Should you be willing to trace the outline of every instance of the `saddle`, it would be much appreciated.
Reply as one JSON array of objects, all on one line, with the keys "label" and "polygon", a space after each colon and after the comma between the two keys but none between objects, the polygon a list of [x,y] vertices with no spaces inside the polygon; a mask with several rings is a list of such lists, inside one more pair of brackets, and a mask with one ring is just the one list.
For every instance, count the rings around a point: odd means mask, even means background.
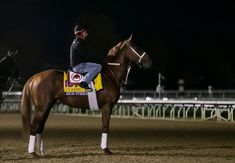
[{"label": "saddle", "polygon": [[[83,81],[84,75],[79,73],[68,70],[69,71],[64,71],[64,92],[68,95],[84,95],[88,92],[85,89],[80,87],[79,84],[79,83]],[[89,85],[94,90],[98,91],[102,89],[103,89],[101,73],[99,73],[96,77]]]}]

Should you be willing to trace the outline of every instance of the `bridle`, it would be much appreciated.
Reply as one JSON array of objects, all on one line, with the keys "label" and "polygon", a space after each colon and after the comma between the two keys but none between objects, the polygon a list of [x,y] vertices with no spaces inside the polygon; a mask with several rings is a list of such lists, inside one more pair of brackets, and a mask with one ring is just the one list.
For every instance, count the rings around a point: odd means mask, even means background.
[{"label": "bridle", "polygon": [[146,52],[143,52],[141,56],[131,45],[129,45],[130,49],[139,57],[138,63],[141,63],[142,58],[145,56]]},{"label": "bridle", "polygon": [[[134,53],[135,54],[139,57],[138,64],[140,64],[142,59],[143,59],[144,55],[145,57],[146,52],[144,52],[141,54],[140,54],[130,45],[129,41],[125,41],[125,43],[123,43],[123,45],[119,48],[122,49],[126,44]],[[131,66],[133,65],[129,64],[128,67],[126,76],[125,81],[122,82],[121,87],[125,86],[127,83],[128,78],[130,70],[131,70]],[[122,65],[120,63],[112,62],[107,62],[107,65],[114,66],[118,66]],[[118,80],[112,70],[108,67],[108,68],[112,75],[114,77],[117,82],[118,82]],[[125,89],[122,89],[124,90],[123,95],[125,91]]]}]

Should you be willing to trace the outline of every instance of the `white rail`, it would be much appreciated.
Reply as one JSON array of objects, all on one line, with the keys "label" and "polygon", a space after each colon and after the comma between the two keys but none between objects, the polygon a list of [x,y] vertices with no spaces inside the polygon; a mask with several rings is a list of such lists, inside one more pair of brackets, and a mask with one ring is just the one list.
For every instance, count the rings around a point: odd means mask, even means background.
[{"label": "white rail", "polygon": [[[235,101],[222,101],[214,100],[216,101],[194,100],[160,100],[154,99],[148,100],[138,99],[136,100],[119,100],[117,104],[114,107],[112,116],[118,117],[133,118],[161,119],[177,120],[178,119],[188,120],[192,119],[203,120],[207,120],[228,121],[233,122],[234,120]],[[88,116],[100,116],[100,113],[98,112],[91,111],[87,109],[77,108],[73,108],[63,104],[57,103],[52,110],[53,113],[59,113],[79,115]],[[2,104],[0,110],[2,112],[19,112],[20,108],[20,99],[15,100],[13,99],[6,99]]]},{"label": "white rail", "polygon": [[124,100],[119,100],[118,103],[124,103],[122,104],[129,103],[139,103],[152,104],[150,103],[159,104],[196,104],[207,105],[205,104],[210,105],[210,104],[217,105],[215,104],[220,105],[235,105],[235,101],[231,101],[213,100],[208,101],[204,100],[183,100],[185,99],[181,100],[175,99],[166,100],[152,99],[148,100],[144,99],[135,99],[137,100],[131,99],[133,100],[127,99],[128,100],[124,99],[122,99]]},{"label": "white rail", "polygon": [[[122,110],[122,116],[138,116],[142,118],[150,118],[173,119],[171,120],[180,119],[186,119],[191,118],[196,119],[207,120],[214,119],[218,121],[229,121],[233,122],[234,119],[235,101],[207,101],[203,100],[199,101],[195,100],[157,100],[155,99],[151,100],[147,100],[140,99],[136,100],[119,100],[116,106],[117,110]],[[137,115],[136,108],[138,108],[138,113]],[[135,108],[135,111],[132,110]],[[128,113],[132,113],[131,115]],[[127,110],[127,112],[124,111]]]},{"label": "white rail", "polygon": [[[214,89],[216,90],[211,90],[210,92],[207,90],[185,90],[184,92],[180,92],[177,90],[165,90],[161,92],[161,97],[173,98],[177,98],[181,97],[186,98],[225,98],[235,98],[235,90],[218,90]],[[124,95],[123,96],[124,99],[140,98],[149,97],[154,98],[158,98],[159,95],[157,91],[156,93],[156,90],[126,90]],[[21,91],[15,91],[8,94],[11,96],[21,96]],[[6,95],[7,93],[8,92],[2,92],[3,95]]]}]

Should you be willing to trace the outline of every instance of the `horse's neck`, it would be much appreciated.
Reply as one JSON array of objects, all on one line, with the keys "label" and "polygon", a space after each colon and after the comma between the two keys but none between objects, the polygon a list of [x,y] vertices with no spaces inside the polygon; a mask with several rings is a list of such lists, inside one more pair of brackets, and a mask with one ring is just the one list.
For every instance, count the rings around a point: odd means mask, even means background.
[{"label": "horse's neck", "polygon": [[[127,74],[127,70],[128,64],[125,60],[124,57],[121,57],[121,58],[114,60],[111,61],[113,62],[107,62],[107,66],[106,70],[109,74],[113,76],[113,78],[117,81],[119,86],[120,86],[120,85],[125,78]],[[108,64],[111,63],[110,65]]]}]

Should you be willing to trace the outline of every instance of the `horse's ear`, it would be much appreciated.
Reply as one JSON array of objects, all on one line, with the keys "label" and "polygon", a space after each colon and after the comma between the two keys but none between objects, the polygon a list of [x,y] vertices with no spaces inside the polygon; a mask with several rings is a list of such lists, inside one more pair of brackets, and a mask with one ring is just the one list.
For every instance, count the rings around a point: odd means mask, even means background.
[{"label": "horse's ear", "polygon": [[13,55],[12,51],[8,50],[7,54],[8,56],[12,56]]},{"label": "horse's ear", "polygon": [[132,38],[132,33],[127,41],[130,42]]}]

